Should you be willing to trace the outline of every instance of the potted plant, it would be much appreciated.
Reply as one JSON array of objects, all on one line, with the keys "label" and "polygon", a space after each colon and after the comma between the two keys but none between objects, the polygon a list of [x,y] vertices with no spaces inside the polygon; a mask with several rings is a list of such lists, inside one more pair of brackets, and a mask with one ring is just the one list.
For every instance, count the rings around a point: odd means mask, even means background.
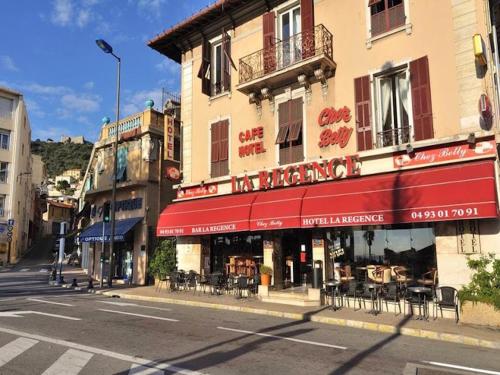
[{"label": "potted plant", "polygon": [[487,256],[482,256],[479,258],[467,258],[467,265],[473,272],[470,283],[462,288],[458,294],[461,305],[461,321],[467,323],[500,327],[500,259],[496,259],[494,253]]},{"label": "potted plant", "polygon": [[171,272],[175,270],[177,265],[176,258],[176,251],[174,243],[170,240],[162,240],[155,249],[153,254],[149,261],[148,270],[150,275],[154,276],[155,280],[156,286],[160,280],[164,280]]},{"label": "potted plant", "polygon": [[261,265],[260,268],[261,281],[261,285],[265,286],[269,286],[271,283],[271,279],[273,271],[271,267],[265,265]]}]

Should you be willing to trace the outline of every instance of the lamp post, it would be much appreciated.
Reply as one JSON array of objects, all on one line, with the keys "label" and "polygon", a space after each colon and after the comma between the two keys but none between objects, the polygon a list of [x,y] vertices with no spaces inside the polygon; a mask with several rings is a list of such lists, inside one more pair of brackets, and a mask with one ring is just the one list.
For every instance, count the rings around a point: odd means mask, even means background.
[{"label": "lamp post", "polygon": [[[112,288],[112,280],[113,258],[115,230],[115,216],[116,194],[117,161],[118,134],[119,126],[120,104],[120,77],[121,59],[113,53],[113,49],[107,42],[102,39],[99,39],[95,42],[102,51],[113,56],[117,61],[117,81],[116,104],[116,113],[115,136],[113,144],[113,150],[114,156],[113,167],[112,194],[110,214],[111,231],[110,232],[110,248],[109,267],[108,286]],[[104,247],[103,249],[102,248],[104,254]]]}]

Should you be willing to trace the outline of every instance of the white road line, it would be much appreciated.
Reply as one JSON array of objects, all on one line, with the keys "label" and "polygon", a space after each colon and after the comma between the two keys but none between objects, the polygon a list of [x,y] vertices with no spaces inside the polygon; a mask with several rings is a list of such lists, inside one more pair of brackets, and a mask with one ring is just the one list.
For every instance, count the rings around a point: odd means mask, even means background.
[{"label": "white road line", "polygon": [[22,268],[24,269],[20,269],[19,272],[27,272],[31,270],[28,268]]},{"label": "white road line", "polygon": [[184,375],[204,375],[203,373],[182,368],[165,363],[160,363],[143,358],[127,355],[106,350],[79,344],[64,340],[56,339],[44,336],[31,334],[21,331],[0,327],[0,332],[20,336],[31,339],[63,346],[70,348],[104,356],[128,362],[135,363],[148,367],[172,372]]},{"label": "white road line", "polygon": [[34,298],[27,298],[27,300],[31,301],[44,303],[57,305],[64,306],[73,307],[75,306],[70,304],[57,302],[50,301]]},{"label": "white road line", "polygon": [[78,321],[82,319],[78,318],[66,316],[35,311],[28,310],[24,311],[25,310],[21,310],[19,311],[14,311],[0,312],[0,317],[18,317],[16,318],[22,317],[27,314],[33,314],[52,317],[57,318]]},{"label": "white road line", "polygon": [[159,320],[169,321],[173,322],[177,322],[180,320],[174,319],[166,318],[154,316],[139,314],[127,312],[113,310],[103,309],[97,309],[100,311],[115,313],[120,314],[129,315],[134,316],[147,318]]},{"label": "white road line", "polygon": [[155,368],[152,368],[139,365],[136,364],[132,364],[130,369],[128,373],[128,375],[164,375],[164,371],[159,370]]},{"label": "white road line", "polygon": [[500,375],[500,372],[496,371],[480,369],[476,368],[467,367],[456,365],[444,363],[429,361],[421,361],[424,363],[432,365],[437,366],[455,369],[460,370],[468,371],[476,373],[494,375]]},{"label": "white road line", "polygon": [[334,348],[344,350],[348,349],[346,347],[340,346],[323,343],[319,342],[304,340],[282,336],[256,332],[244,330],[235,329],[223,327],[217,327],[218,329],[235,332],[255,335],[280,339],[301,343],[306,344],[324,347]]},{"label": "white road line", "polygon": [[33,339],[21,337],[16,339],[0,348],[0,367],[1,367],[13,359],[39,342],[39,341]]},{"label": "white road line", "polygon": [[123,306],[138,307],[142,308],[159,310],[164,311],[172,311],[172,309],[168,308],[164,308],[148,306],[141,305],[133,303],[120,302],[106,301],[97,301],[97,302],[114,305],[119,306]]},{"label": "white road line", "polygon": [[30,285],[35,284],[39,284],[44,286],[48,286],[44,282],[40,280],[41,281],[18,281],[4,282],[0,282],[0,287],[19,286]]},{"label": "white road line", "polygon": [[73,349],[69,349],[54,362],[42,375],[58,375],[62,374],[67,375],[77,375],[89,361],[93,356],[94,354]]}]

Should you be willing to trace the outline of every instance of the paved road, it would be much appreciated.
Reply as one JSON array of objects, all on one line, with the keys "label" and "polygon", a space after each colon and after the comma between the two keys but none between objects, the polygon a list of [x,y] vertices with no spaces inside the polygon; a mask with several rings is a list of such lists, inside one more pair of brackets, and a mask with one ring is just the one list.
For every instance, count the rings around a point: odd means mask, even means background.
[{"label": "paved road", "polygon": [[173,373],[196,374],[403,374],[444,374],[455,373],[500,374],[500,355],[498,351],[354,329],[236,312],[230,312],[176,305],[134,302],[47,286],[47,272],[39,272],[46,265],[18,265],[15,269],[0,272],[0,374],[166,374]]}]

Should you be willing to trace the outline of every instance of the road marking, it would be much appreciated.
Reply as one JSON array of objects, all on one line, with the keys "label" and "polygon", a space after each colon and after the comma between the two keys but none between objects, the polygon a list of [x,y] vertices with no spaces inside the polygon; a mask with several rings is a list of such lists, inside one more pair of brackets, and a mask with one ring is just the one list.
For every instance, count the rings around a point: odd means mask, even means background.
[{"label": "road marking", "polygon": [[148,306],[140,305],[133,303],[122,302],[104,301],[97,301],[97,302],[109,304],[118,306],[122,306],[139,307],[143,308],[159,310],[166,311],[172,311],[172,309],[168,308],[164,308]]},{"label": "road marking", "polygon": [[75,306],[70,304],[57,302],[50,301],[34,298],[27,298],[27,300],[31,301],[44,303],[58,305],[72,307],[74,307]]},{"label": "road marking", "polygon": [[29,285],[34,284],[46,285],[46,283],[45,282],[40,280],[41,281],[24,281],[6,282],[0,282],[0,287],[17,286]]},{"label": "road marking", "polygon": [[77,375],[89,361],[93,356],[95,354],[72,349],[68,349],[64,354],[59,357],[57,361],[52,364],[42,375],[57,375],[61,374],[70,375]]},{"label": "road marking", "polygon": [[28,338],[21,337],[23,338],[18,338],[0,348],[0,367],[1,367],[39,342],[39,341]]},{"label": "road marking", "polygon": [[333,348],[344,350],[348,349],[346,347],[317,342],[292,338],[284,336],[274,335],[269,334],[250,331],[244,330],[235,329],[223,327],[217,327],[218,329],[230,331],[235,332],[255,335],[280,339],[301,343],[318,346]]},{"label": "road marking", "polygon": [[115,310],[101,309],[97,309],[100,311],[115,313],[120,314],[129,315],[134,316],[147,318],[159,320],[169,321],[173,322],[177,322],[180,320],[175,319],[159,317],[155,316],[146,315],[133,313],[120,311]]},{"label": "road marking", "polygon": [[160,370],[139,365],[135,364],[132,364],[130,369],[128,373],[128,375],[164,375],[164,372]]},{"label": "road marking", "polygon": [[70,348],[104,356],[145,366],[145,367],[154,368],[161,370],[168,370],[168,371],[184,375],[204,375],[203,373],[182,368],[166,363],[161,363],[147,359],[114,352],[106,350],[79,344],[64,340],[56,339],[44,336],[32,334],[21,331],[4,328],[0,327],[0,332],[20,336],[31,339],[63,346]]},{"label": "road marking", "polygon": [[444,363],[429,361],[421,361],[424,363],[436,366],[444,367],[467,371],[484,374],[496,375],[500,375],[500,372],[475,368],[467,367],[456,365]]},{"label": "road marking", "polygon": [[39,270],[40,273],[45,272],[49,272],[49,270],[45,268],[43,268]]},{"label": "road marking", "polygon": [[14,311],[0,312],[0,318],[3,317],[24,317],[23,315],[29,314],[33,314],[52,317],[57,318],[78,321],[82,319],[78,318],[60,315],[47,313],[36,311],[26,310],[28,311],[24,311],[20,310],[22,311]]},{"label": "road marking", "polygon": [[27,272],[31,270],[28,268],[22,268],[24,269],[20,269],[19,272]]}]

